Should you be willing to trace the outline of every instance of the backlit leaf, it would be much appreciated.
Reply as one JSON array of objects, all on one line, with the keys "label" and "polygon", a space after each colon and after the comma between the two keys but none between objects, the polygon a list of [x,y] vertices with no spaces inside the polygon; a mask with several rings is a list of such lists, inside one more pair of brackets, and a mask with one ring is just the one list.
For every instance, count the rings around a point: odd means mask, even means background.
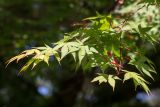
[{"label": "backlit leaf", "polygon": [[115,85],[115,80],[110,74],[108,77],[108,82],[112,87],[114,91]]},{"label": "backlit leaf", "polygon": [[100,84],[104,82],[105,84],[107,81],[107,79],[103,76],[98,76],[94,78],[91,82],[95,82],[98,81],[99,83]]},{"label": "backlit leaf", "polygon": [[69,52],[68,46],[66,45],[64,45],[61,49],[61,59],[63,59]]},{"label": "backlit leaf", "polygon": [[79,63],[80,65],[82,61],[85,56],[86,52],[85,51],[85,47],[83,46],[82,45],[78,53]]}]

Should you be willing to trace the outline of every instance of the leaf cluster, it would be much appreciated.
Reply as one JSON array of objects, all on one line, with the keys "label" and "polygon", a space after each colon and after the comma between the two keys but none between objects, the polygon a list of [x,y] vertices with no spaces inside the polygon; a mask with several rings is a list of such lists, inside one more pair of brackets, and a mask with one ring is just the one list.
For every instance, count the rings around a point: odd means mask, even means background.
[{"label": "leaf cluster", "polygon": [[[84,21],[90,21],[86,26],[81,27],[76,30],[72,32],[66,33],[64,34],[64,38],[57,42],[52,44],[52,46],[45,45],[44,47],[33,47],[33,49],[23,51],[22,53],[8,60],[8,64],[16,60],[17,62],[23,58],[30,57],[30,60],[22,67],[21,72],[27,70],[27,68],[31,66],[33,68],[38,64],[43,61],[49,65],[50,57],[54,56],[56,60],[60,63],[68,55],[72,55],[77,66],[76,69],[81,66],[84,70],[88,70],[93,67],[98,67],[102,73],[98,73],[98,76],[93,79],[92,82],[97,82],[98,80],[99,84],[108,82],[114,90],[116,82],[116,80],[121,80],[125,81],[131,79],[134,81],[135,87],[140,86],[148,93],[151,93],[148,87],[148,83],[144,78],[145,75],[153,79],[152,73],[155,73],[154,65],[149,59],[145,57],[145,53],[141,50],[141,46],[137,45],[138,41],[141,40],[141,43],[145,42],[149,42],[153,44],[153,46],[156,41],[157,43],[156,38],[152,37],[149,32],[151,28],[147,26],[142,28],[141,24],[133,26],[131,20],[125,23],[121,23],[121,21],[114,18],[110,15],[102,15],[97,12],[97,16],[84,19]],[[124,65],[129,65],[137,67],[137,72],[127,70]],[[109,67],[113,69],[113,74],[106,73]]]}]

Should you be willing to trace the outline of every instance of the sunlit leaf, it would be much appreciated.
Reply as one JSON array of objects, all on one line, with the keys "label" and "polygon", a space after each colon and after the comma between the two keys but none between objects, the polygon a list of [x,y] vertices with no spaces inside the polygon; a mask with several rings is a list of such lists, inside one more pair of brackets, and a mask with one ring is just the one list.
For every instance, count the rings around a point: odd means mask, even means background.
[{"label": "sunlit leaf", "polygon": [[107,83],[108,82],[113,89],[114,91],[116,81],[114,80],[122,80],[118,77],[113,75],[110,75],[102,73],[98,73],[99,76],[95,77],[91,82],[97,82],[98,80],[99,84],[100,84],[104,82],[105,83]]},{"label": "sunlit leaf", "polygon": [[35,59],[35,61],[33,63],[32,69],[42,61],[42,60]]},{"label": "sunlit leaf", "polygon": [[61,59],[63,59],[69,52],[68,46],[66,45],[64,45],[61,49]]},{"label": "sunlit leaf", "polygon": [[71,53],[76,63],[76,52],[73,52]]},{"label": "sunlit leaf", "polygon": [[49,64],[49,55],[44,55],[44,59],[43,57],[44,62],[46,62],[48,66]]},{"label": "sunlit leaf", "polygon": [[90,50],[91,52],[98,53],[98,52],[95,48],[91,47]]},{"label": "sunlit leaf", "polygon": [[58,53],[59,52],[53,51],[53,55],[54,55],[58,62],[60,62],[61,59]]},{"label": "sunlit leaf", "polygon": [[87,37],[83,39],[82,42],[83,43],[87,41],[90,37]]},{"label": "sunlit leaf", "polygon": [[110,74],[108,77],[108,82],[112,87],[114,91],[115,85],[115,80]]},{"label": "sunlit leaf", "polygon": [[82,61],[86,54],[85,49],[84,45],[83,47],[82,45],[78,53],[79,63],[80,65]]},{"label": "sunlit leaf", "polygon": [[20,72],[26,71],[31,64],[35,61],[35,59],[31,59],[21,68]]},{"label": "sunlit leaf", "polygon": [[134,85],[135,83],[135,89],[137,86],[141,86],[145,91],[145,92],[149,94],[150,92],[150,91],[147,85],[145,85],[149,83],[141,77],[140,74],[134,72],[123,70],[127,73],[125,73],[123,81],[130,80],[128,79],[133,79]]},{"label": "sunlit leaf", "polygon": [[95,82],[98,81],[99,83],[100,84],[104,82],[105,84],[107,81],[107,79],[103,76],[98,76],[94,78],[91,82]]}]

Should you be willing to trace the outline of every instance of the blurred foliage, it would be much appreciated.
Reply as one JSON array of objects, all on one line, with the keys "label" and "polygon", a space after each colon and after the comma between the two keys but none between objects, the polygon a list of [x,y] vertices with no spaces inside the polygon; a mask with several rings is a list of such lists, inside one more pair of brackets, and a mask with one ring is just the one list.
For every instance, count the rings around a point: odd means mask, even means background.
[{"label": "blurred foliage", "polygon": [[[72,31],[77,27],[81,26],[80,20],[86,17],[93,16],[95,15],[95,11],[106,14],[112,11],[116,17],[126,17],[131,12],[124,8],[129,7],[135,11],[135,5],[133,5],[135,1],[131,0],[126,1],[122,6],[118,5],[112,0],[109,1],[103,0],[100,1],[96,0],[30,0],[24,1],[20,0],[0,0],[0,28],[1,28],[0,32],[1,36],[0,43],[1,50],[0,55],[1,60],[0,65],[2,72],[0,72],[0,106],[5,107],[18,107],[22,106],[27,107],[41,107],[60,106],[69,107],[73,106],[78,107],[84,106],[82,107],[100,107],[98,106],[105,107],[106,105],[115,106],[136,106],[136,100],[133,104],[127,102],[133,98],[136,93],[133,88],[132,82],[128,81],[125,86],[122,87],[122,84],[118,82],[114,94],[109,87],[104,84],[100,86],[91,84],[90,82],[93,78],[98,70],[98,68],[92,68],[93,72],[87,72],[84,77],[83,70],[79,69],[75,73],[73,65],[74,61],[70,60],[71,55],[66,57],[63,61],[60,67],[53,56],[50,59],[50,65],[48,68],[47,64],[41,63],[34,69],[30,72],[25,73],[18,75],[19,70],[28,58],[25,59],[18,65],[14,63],[5,69],[5,65],[4,62],[10,57],[17,54],[23,50],[30,49],[33,47],[41,46],[45,44],[55,43],[55,41],[63,38],[64,32],[68,32]],[[133,23],[130,24],[134,26],[135,21],[144,23],[144,26],[138,27],[140,28],[146,27],[145,21],[150,20],[149,24],[154,24],[155,28],[153,31],[159,29],[158,25],[153,23],[159,20],[159,17],[157,13],[159,10],[152,9],[155,10],[155,15],[153,11],[150,18],[147,14],[147,17],[141,16],[138,14],[129,20],[134,22]],[[142,49],[147,49],[144,54],[146,54],[158,65],[160,62],[158,52],[160,51],[154,52],[152,45],[144,43],[142,46]],[[47,96],[42,94],[38,90],[40,86],[44,86],[51,90],[51,94]],[[155,88],[159,80],[155,79],[155,83],[151,86]],[[147,2],[153,4],[154,2],[150,0],[147,0]],[[138,45],[141,45],[142,41],[138,41]],[[139,106],[143,106],[143,104],[138,104]],[[140,10],[146,11],[145,8]],[[159,69],[156,65],[157,72]],[[138,92],[142,90],[138,88]],[[153,32],[152,34],[157,35]],[[127,26],[123,28],[127,28]],[[123,96],[124,98],[120,97]]]}]

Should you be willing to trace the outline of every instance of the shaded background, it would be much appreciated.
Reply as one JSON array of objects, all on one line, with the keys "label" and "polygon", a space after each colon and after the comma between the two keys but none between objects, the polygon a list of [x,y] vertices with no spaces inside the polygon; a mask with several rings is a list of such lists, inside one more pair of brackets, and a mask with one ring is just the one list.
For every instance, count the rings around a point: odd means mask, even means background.
[{"label": "shaded background", "polygon": [[[115,11],[115,9],[121,7],[116,4],[114,0],[0,0],[0,68],[0,107],[52,107],[56,106],[61,107],[125,107],[136,107],[140,106],[149,107],[160,107],[160,84],[159,72],[160,58],[160,51],[159,46],[156,47],[158,51],[148,51],[147,56],[155,63],[158,74],[154,75],[156,81],[151,81],[152,84],[150,86],[153,93],[152,95],[148,96],[139,88],[136,92],[133,85],[130,81],[125,84],[119,82],[116,87],[115,92],[112,91],[111,87],[105,84],[100,85],[91,83],[90,82],[95,76],[96,69],[93,69],[93,72],[88,72],[84,73],[80,68],[76,73],[72,66],[72,62],[67,59],[64,60],[61,66],[54,62],[54,56],[50,61],[50,66],[48,67],[45,63],[41,63],[39,66],[32,70],[28,70],[28,71],[18,75],[19,70],[22,66],[25,60],[21,61],[19,64],[13,63],[6,68],[5,67],[5,61],[11,57],[26,49],[37,46],[42,46],[45,44],[49,45],[55,42],[63,37],[63,33],[71,31],[75,29],[74,25],[81,21],[82,19],[90,16],[94,16],[96,11],[105,14]],[[125,6],[132,4],[133,0],[129,0],[125,2]]]}]

